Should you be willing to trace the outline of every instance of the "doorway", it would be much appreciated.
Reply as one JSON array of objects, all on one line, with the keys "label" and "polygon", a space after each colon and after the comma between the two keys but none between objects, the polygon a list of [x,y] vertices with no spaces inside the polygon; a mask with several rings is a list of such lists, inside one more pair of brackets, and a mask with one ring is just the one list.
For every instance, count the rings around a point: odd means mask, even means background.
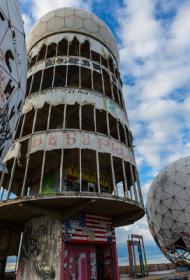
[{"label": "doorway", "polygon": [[82,245],[69,243],[65,243],[64,258],[64,280],[112,280],[116,279],[114,275],[112,251],[111,248],[111,244],[106,245],[102,245],[86,244]]},{"label": "doorway", "polygon": [[95,280],[97,279],[96,266],[96,247],[92,245],[81,245],[65,243],[64,258],[64,280]]}]

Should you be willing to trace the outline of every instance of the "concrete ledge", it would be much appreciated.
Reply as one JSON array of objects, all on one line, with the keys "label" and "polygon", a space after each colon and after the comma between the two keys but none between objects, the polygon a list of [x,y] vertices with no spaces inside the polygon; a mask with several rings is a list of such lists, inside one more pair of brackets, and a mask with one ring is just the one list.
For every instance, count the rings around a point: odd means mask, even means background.
[{"label": "concrete ledge", "polygon": [[144,216],[144,209],[142,205],[132,200],[124,198],[113,196],[110,194],[101,194],[89,192],[84,192],[80,193],[74,192],[65,192],[63,193],[45,194],[41,195],[31,196],[13,199],[0,203],[0,222],[2,225],[5,221],[12,224],[19,223],[21,224],[33,218],[43,216],[50,216],[58,219],[63,220],[72,215],[80,211],[83,211],[90,214],[97,214],[97,212],[101,213],[104,216],[111,217],[115,226],[120,226],[130,224],[134,222],[140,218]]}]

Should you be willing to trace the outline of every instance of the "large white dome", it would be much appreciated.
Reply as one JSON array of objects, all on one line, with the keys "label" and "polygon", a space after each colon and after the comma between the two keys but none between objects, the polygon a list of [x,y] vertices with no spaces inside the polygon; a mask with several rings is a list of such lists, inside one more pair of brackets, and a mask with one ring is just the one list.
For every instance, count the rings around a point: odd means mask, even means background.
[{"label": "large white dome", "polygon": [[185,158],[182,158],[170,164],[164,169],[159,174],[155,179],[150,188],[147,200],[147,216],[150,230],[155,240],[167,258],[174,262],[181,260],[188,261],[190,260],[190,156]]},{"label": "large white dome", "polygon": [[73,32],[80,33],[91,36],[100,41],[108,47],[118,62],[119,62],[119,54],[115,40],[112,33],[106,24],[99,18],[92,13],[82,9],[66,8],[62,8],[50,12],[45,15],[40,19],[27,38],[27,46],[28,50],[40,40],[52,34],[63,32]]}]

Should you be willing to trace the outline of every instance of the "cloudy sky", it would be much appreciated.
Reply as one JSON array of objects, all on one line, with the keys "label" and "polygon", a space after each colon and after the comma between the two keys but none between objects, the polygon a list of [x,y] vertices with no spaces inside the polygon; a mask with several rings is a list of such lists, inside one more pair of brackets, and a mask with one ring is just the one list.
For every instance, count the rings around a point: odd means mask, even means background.
[{"label": "cloudy sky", "polygon": [[[135,143],[135,150],[141,181],[144,197],[146,197],[150,184],[159,171],[168,163],[180,157],[185,156],[190,154],[190,144],[188,140],[190,136],[190,81],[190,6],[190,0],[52,0],[20,0],[25,26],[26,32],[30,31],[34,23],[45,13],[53,9],[61,7],[80,7],[90,10],[106,22],[113,32],[117,41],[120,50],[121,68],[122,77],[124,84],[124,94],[131,127],[134,135]],[[164,262],[164,258],[157,248],[148,229],[145,217],[135,224],[128,227],[124,227],[117,230],[119,263],[126,263],[127,254],[126,241],[129,233],[135,233],[144,235],[149,262]]]}]

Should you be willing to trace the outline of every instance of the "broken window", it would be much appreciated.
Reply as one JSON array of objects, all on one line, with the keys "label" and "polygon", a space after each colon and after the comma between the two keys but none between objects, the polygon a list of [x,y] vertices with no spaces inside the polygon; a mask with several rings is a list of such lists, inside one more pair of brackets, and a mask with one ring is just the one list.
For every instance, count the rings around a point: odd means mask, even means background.
[{"label": "broken window", "polygon": [[68,71],[67,86],[70,87],[78,88],[79,86],[79,67],[77,66],[69,65],[68,67]]},{"label": "broken window", "polygon": [[77,38],[75,36],[74,38],[69,44],[69,55],[72,56],[79,56],[79,42]]},{"label": "broken window", "polygon": [[82,175],[82,191],[92,192],[96,192],[98,191],[97,182],[97,171],[96,156],[96,152],[93,150],[86,149],[88,150],[82,149],[81,152],[81,157]]},{"label": "broken window", "polygon": [[124,109],[125,108],[124,105],[123,97],[121,92],[120,89],[118,89],[118,93],[120,102],[120,106]]},{"label": "broken window", "polygon": [[45,44],[44,43],[40,50],[38,54],[37,61],[39,61],[43,59],[45,59],[46,51],[47,48]]},{"label": "broken window", "polygon": [[92,89],[92,81],[91,70],[87,68],[83,67],[81,67],[81,88],[90,89]]},{"label": "broken window", "polygon": [[109,68],[112,73],[114,73],[113,60],[110,56],[108,62],[109,60]]},{"label": "broken window", "polygon": [[75,129],[79,129],[79,105],[77,104],[73,105],[67,105],[66,112],[66,128]]},{"label": "broken window", "polygon": [[83,57],[88,58],[90,58],[90,45],[89,41],[85,40],[85,42],[81,44],[81,51],[80,55]]},{"label": "broken window", "polygon": [[108,154],[102,153],[98,153],[99,160],[99,164],[100,182],[100,186],[101,192],[112,193],[113,191],[113,183],[111,174],[112,174],[111,166],[111,162],[110,155]]},{"label": "broken window", "polygon": [[67,56],[68,52],[68,41],[67,40],[63,38],[59,43],[58,46],[58,51],[57,55],[60,56]]},{"label": "broken window", "polygon": [[134,199],[133,184],[131,172],[130,163],[128,162],[124,162],[124,165],[126,177],[127,182],[128,196],[129,198]]},{"label": "broken window", "polygon": [[133,147],[133,139],[132,134],[126,126],[125,126],[127,138],[128,146],[131,150]]},{"label": "broken window", "polygon": [[107,69],[108,67],[108,60],[102,56],[101,57],[101,61],[102,65],[106,67]]},{"label": "broken window", "polygon": [[118,140],[118,132],[117,123],[117,119],[115,118],[110,114],[108,115],[109,117],[109,121],[110,135],[111,136],[116,139]]},{"label": "broken window", "polygon": [[93,71],[93,89],[99,92],[103,93],[102,77],[103,76],[99,73],[95,71]]},{"label": "broken window", "polygon": [[92,60],[97,62],[100,63],[100,54],[96,53],[95,51],[91,51],[91,58]]},{"label": "broken window", "polygon": [[42,71],[39,71],[35,73],[33,77],[32,87],[31,89],[31,93],[36,92],[40,90],[41,81],[42,75]]},{"label": "broken window", "polygon": [[49,46],[48,44],[47,54],[46,58],[49,58],[57,56],[56,55],[57,44],[53,43],[52,42]]},{"label": "broken window", "polygon": [[47,123],[49,111],[49,104],[47,104],[45,103],[43,107],[37,111],[37,116],[35,126],[35,131],[42,131],[47,130]]},{"label": "broken window", "polygon": [[55,69],[55,76],[54,83],[54,87],[64,87],[66,84],[66,66],[57,66]]},{"label": "broken window", "polygon": [[61,154],[61,150],[53,150],[51,151],[46,151],[44,169],[42,182],[41,191],[42,194],[55,193],[60,191],[60,170]]},{"label": "broken window", "polygon": [[115,182],[118,196],[123,197],[124,197],[125,190],[124,181],[123,169],[122,164],[122,160],[119,158],[113,157],[113,163],[115,178]]},{"label": "broken window", "polygon": [[122,126],[121,122],[117,122],[119,123],[119,129],[120,137],[120,141],[124,143],[125,145],[126,143],[125,134],[123,124]]},{"label": "broken window", "polygon": [[[26,157],[28,145],[28,140],[24,141],[22,141],[20,153],[21,157],[20,155],[19,161],[16,161],[15,169],[13,171],[12,169],[13,173],[11,188],[11,193],[13,193],[17,196],[21,196],[22,189],[24,176],[25,172],[26,162]],[[11,176],[9,176],[9,177],[11,181]]]},{"label": "broken window", "polygon": [[32,76],[30,76],[27,80],[27,85],[26,92],[26,96],[29,95],[30,91],[31,84],[32,80]]},{"label": "broken window", "polygon": [[106,112],[104,111],[103,111],[96,109],[96,128],[97,132],[102,133],[106,135],[108,135],[107,120],[106,116]]},{"label": "broken window", "polygon": [[102,70],[103,74],[104,86],[105,93],[108,97],[112,98],[111,83],[110,79],[110,75],[103,69]]},{"label": "broken window", "polygon": [[[27,175],[26,185],[25,189],[28,194],[31,195],[39,194],[40,190],[41,173],[43,162],[43,157],[44,151],[38,151],[38,152],[30,154],[30,158],[29,163]],[[34,163],[35,161],[35,165]]]},{"label": "broken window", "polygon": [[28,135],[32,133],[32,130],[34,118],[35,112],[33,108],[32,110],[27,113],[26,112],[24,123],[23,131],[22,136]]},{"label": "broken window", "polygon": [[29,63],[29,67],[33,67],[31,66],[35,65],[37,57],[38,56],[35,56],[31,58]]},{"label": "broken window", "polygon": [[91,131],[95,131],[94,122],[94,107],[91,105],[83,105],[82,108],[82,129],[84,130]]},{"label": "broken window", "polygon": [[129,135],[128,129],[126,125],[124,125],[124,127],[126,134],[126,143],[129,149],[130,146],[129,139],[130,141],[129,137],[128,133]]},{"label": "broken window", "polygon": [[64,104],[59,104],[61,105],[53,106],[51,108],[51,112],[49,125],[49,129],[59,129],[63,128],[63,124],[64,110],[64,106],[65,108]]},{"label": "broken window", "polygon": [[22,126],[24,118],[24,114],[23,113],[19,121],[18,127],[16,132],[15,139],[19,138],[20,136]]},{"label": "broken window", "polygon": [[79,149],[64,149],[64,155],[63,159],[64,159],[63,165],[62,178],[62,191],[80,191],[80,180],[79,153]]},{"label": "broken window", "polygon": [[118,90],[115,84],[112,83],[113,89],[114,100],[119,104],[120,104],[118,96]]},{"label": "broken window", "polygon": [[52,87],[53,75],[54,71],[54,67],[50,67],[48,68],[47,68],[44,70],[43,77],[42,85],[41,90],[48,89],[46,88],[50,88]]}]

